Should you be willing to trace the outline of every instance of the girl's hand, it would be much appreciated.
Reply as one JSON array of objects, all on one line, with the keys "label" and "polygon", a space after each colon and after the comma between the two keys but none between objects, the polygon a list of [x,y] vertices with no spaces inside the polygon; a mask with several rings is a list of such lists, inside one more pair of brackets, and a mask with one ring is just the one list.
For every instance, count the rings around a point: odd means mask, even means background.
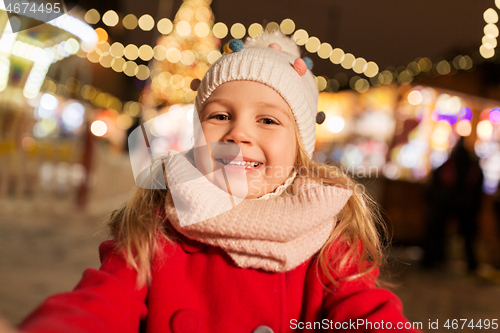
[{"label": "girl's hand", "polygon": [[10,325],[9,325],[7,321],[0,317],[0,333],[21,333],[15,329]]}]

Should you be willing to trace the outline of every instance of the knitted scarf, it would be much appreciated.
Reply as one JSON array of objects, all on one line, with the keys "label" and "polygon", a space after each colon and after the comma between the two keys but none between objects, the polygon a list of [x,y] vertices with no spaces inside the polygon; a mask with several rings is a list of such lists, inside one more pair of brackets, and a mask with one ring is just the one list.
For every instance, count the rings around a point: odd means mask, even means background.
[{"label": "knitted scarf", "polygon": [[251,199],[241,199],[235,206],[233,201],[229,200],[230,195],[213,184],[185,159],[181,153],[167,159],[165,171],[169,190],[166,197],[165,208],[166,217],[177,231],[188,238],[207,244],[220,247],[232,258],[239,267],[261,269],[274,272],[284,272],[293,269],[311,257],[325,244],[337,222],[337,216],[351,195],[353,191],[336,186],[329,186],[305,177],[293,177],[284,184],[291,183],[293,194],[289,195],[281,187],[281,196],[268,196],[265,200]]}]

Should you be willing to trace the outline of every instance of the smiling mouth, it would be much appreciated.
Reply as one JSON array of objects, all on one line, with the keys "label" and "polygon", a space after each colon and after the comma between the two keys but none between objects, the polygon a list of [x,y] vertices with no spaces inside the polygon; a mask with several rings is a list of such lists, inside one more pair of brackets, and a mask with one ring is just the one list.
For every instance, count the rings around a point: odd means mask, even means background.
[{"label": "smiling mouth", "polygon": [[247,169],[257,168],[263,163],[258,162],[244,161],[236,161],[229,159],[214,159],[222,164],[228,166],[243,167]]}]

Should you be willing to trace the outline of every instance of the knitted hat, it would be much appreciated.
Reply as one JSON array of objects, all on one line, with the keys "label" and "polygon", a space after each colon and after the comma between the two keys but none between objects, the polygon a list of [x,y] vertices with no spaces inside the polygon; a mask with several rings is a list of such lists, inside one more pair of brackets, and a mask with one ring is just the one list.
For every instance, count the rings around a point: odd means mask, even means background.
[{"label": "knitted hat", "polygon": [[299,47],[292,39],[286,36],[277,29],[272,33],[265,32],[256,38],[247,38],[245,45],[239,40],[234,39],[229,42],[229,48],[234,52],[226,53],[211,66],[201,81],[197,80],[192,83],[192,88],[197,91],[195,106],[199,116],[204,104],[215,89],[223,83],[240,80],[248,80],[262,83],[276,90],[290,106],[294,116],[302,142],[310,159],[315,148],[315,124],[317,120],[320,124],[324,118],[324,113],[318,113],[318,89],[313,75],[311,71],[312,61],[308,58],[301,59]]}]

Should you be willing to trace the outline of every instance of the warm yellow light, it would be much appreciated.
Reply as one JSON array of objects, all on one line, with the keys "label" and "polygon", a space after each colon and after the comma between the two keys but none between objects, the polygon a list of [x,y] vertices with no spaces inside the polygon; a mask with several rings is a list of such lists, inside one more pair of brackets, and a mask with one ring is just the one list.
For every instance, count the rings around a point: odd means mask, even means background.
[{"label": "warm yellow light", "polygon": [[354,86],[354,88],[357,92],[362,93],[363,93],[369,90],[370,85],[368,81],[365,79],[360,79],[358,80],[357,80]]},{"label": "warm yellow light", "polygon": [[95,31],[98,36],[98,40],[101,41],[107,41],[108,37],[108,35],[106,31],[104,29],[100,28],[96,28]]},{"label": "warm yellow light", "polygon": [[122,72],[124,70],[126,61],[122,58],[114,58],[114,59],[112,62],[111,67],[114,71],[118,72]]},{"label": "warm yellow light", "polygon": [[497,8],[500,8],[500,0],[495,0],[495,4]]},{"label": "warm yellow light", "polygon": [[147,61],[151,60],[153,56],[153,51],[152,47],[146,44],[145,44],[141,46],[138,51],[139,56],[142,60]]},{"label": "warm yellow light", "polygon": [[156,60],[163,61],[166,57],[166,51],[167,51],[165,47],[161,45],[156,45],[154,49],[154,57]]},{"label": "warm yellow light", "polygon": [[197,37],[198,36],[199,38],[203,38],[205,37],[209,34],[210,30],[209,25],[204,22],[198,22],[195,26],[194,30]]},{"label": "warm yellow light", "polygon": [[294,32],[293,38],[295,41],[297,45],[305,45],[308,40],[309,36],[307,32],[308,31],[302,30],[304,29],[300,29]]},{"label": "warm yellow light", "polygon": [[431,70],[432,68],[432,62],[426,56],[418,61],[418,65],[421,72],[427,72]]},{"label": "warm yellow light", "polygon": [[[401,84],[408,84],[412,82],[414,77],[412,73],[408,70],[404,69],[400,74],[399,72],[398,80],[400,83]],[[449,67],[449,64],[448,65]]]},{"label": "warm yellow light", "polygon": [[447,60],[442,60],[437,64],[436,69],[440,75],[446,75],[450,73],[451,69],[451,67]]},{"label": "warm yellow light", "polygon": [[222,39],[226,37],[228,33],[228,29],[226,25],[224,23],[220,22],[219,22],[215,24],[214,25],[212,29],[213,33],[216,38]]},{"label": "warm yellow light", "polygon": [[274,22],[269,22],[266,26],[266,30],[269,32],[273,32],[274,30],[278,30],[279,28],[280,27],[278,23]]},{"label": "warm yellow light", "polygon": [[480,48],[479,50],[482,57],[486,59],[493,57],[495,53],[495,50],[491,48],[489,48],[483,44]]},{"label": "warm yellow light", "polygon": [[188,7],[183,7],[185,8],[181,8],[178,12],[177,15],[180,20],[187,21],[191,21],[194,15],[194,13],[192,9]]},{"label": "warm yellow light", "polygon": [[212,12],[206,7],[200,7],[195,10],[195,16],[196,20],[201,21],[207,21],[211,20],[212,16]]},{"label": "warm yellow light", "polygon": [[483,30],[485,35],[489,35],[491,37],[495,38],[499,36],[499,30],[496,24],[487,24],[484,28]]},{"label": "warm yellow light", "polygon": [[364,71],[364,75],[371,78],[376,76],[378,74],[379,70],[379,69],[378,65],[374,62],[370,61],[371,62],[368,62],[366,67]]},{"label": "warm yellow light", "polygon": [[212,64],[216,61],[222,56],[220,52],[217,50],[213,50],[215,51],[212,51],[208,54],[207,59],[210,64]]},{"label": "warm yellow light", "polygon": [[319,91],[323,91],[326,88],[327,84],[327,83],[326,79],[322,76],[317,76],[316,78],[315,76],[316,83]]},{"label": "warm yellow light", "polygon": [[482,44],[485,45],[486,48],[490,48],[491,49],[496,48],[497,44],[497,42],[496,38],[492,37],[485,35],[487,36],[483,36],[482,40]]},{"label": "warm yellow light", "polygon": [[96,24],[98,23],[100,19],[100,15],[98,11],[95,9],[91,9],[87,11],[84,17],[85,21],[90,24]]},{"label": "warm yellow light", "polygon": [[365,68],[367,65],[367,61],[363,58],[359,57],[361,58],[358,58],[354,61],[353,66],[352,68],[355,73],[360,74],[364,72]]},{"label": "warm yellow light", "polygon": [[330,57],[330,61],[335,64],[339,64],[343,61],[345,54],[343,50],[339,48],[336,48],[332,50]]},{"label": "warm yellow light", "polygon": [[120,114],[117,118],[117,124],[118,128],[123,129],[121,130],[126,130],[132,126],[133,124],[133,118],[126,114]]},{"label": "warm yellow light", "polygon": [[319,48],[317,52],[318,56],[323,59],[326,59],[330,57],[332,50],[332,46],[328,43],[322,43]]},{"label": "warm yellow light", "polygon": [[486,23],[497,23],[498,21],[498,15],[496,11],[492,8],[489,8],[484,12],[483,17]]},{"label": "warm yellow light", "polygon": [[263,32],[264,29],[263,28],[259,23],[254,23],[250,25],[248,29],[248,35],[251,37],[255,37],[259,35]]},{"label": "warm yellow light", "polygon": [[246,29],[244,25],[240,23],[236,23],[232,25],[230,31],[232,37],[238,39],[240,39],[244,37],[246,32]]},{"label": "warm yellow light", "polygon": [[124,48],[123,44],[119,43],[120,42],[116,42],[112,44],[109,50],[110,54],[114,57],[118,58],[123,56],[124,54]]},{"label": "warm yellow light", "polygon": [[458,122],[456,126],[456,130],[459,135],[463,137],[466,137],[470,135],[472,130],[472,128],[470,122],[465,120],[462,120]]},{"label": "warm yellow light", "polygon": [[195,60],[195,56],[193,52],[189,50],[186,50],[181,53],[181,61],[184,65],[188,66],[193,64]]},{"label": "warm yellow light", "polygon": [[110,46],[108,42],[104,41],[100,42],[99,42],[96,47],[95,50],[98,54],[104,56],[108,54],[109,54]]},{"label": "warm yellow light", "polygon": [[477,128],[477,135],[481,140],[486,141],[490,140],[492,136],[493,132],[493,128],[492,123],[488,120],[483,120],[478,123]]},{"label": "warm yellow light", "polygon": [[101,57],[101,58],[99,61],[100,65],[106,68],[110,68],[112,64],[112,60],[115,58],[110,54],[108,54],[106,55]]},{"label": "warm yellow light", "polygon": [[103,23],[108,26],[113,27],[117,25],[119,21],[119,19],[118,15],[115,11],[111,10],[109,10],[103,15],[102,19]]},{"label": "warm yellow light", "polygon": [[191,32],[191,26],[189,22],[187,21],[181,21],[177,23],[175,29],[176,33],[181,36],[184,37],[188,36]]},{"label": "warm yellow light", "polygon": [[280,25],[280,29],[283,33],[288,35],[293,33],[293,32],[295,29],[295,25],[294,21],[288,18],[282,21]]},{"label": "warm yellow light", "polygon": [[420,91],[416,90],[413,91],[409,93],[407,98],[409,103],[412,105],[420,105],[418,104],[422,103],[423,97]]},{"label": "warm yellow light", "polygon": [[157,24],[157,28],[160,33],[165,35],[171,33],[173,29],[173,24],[170,19],[166,18],[162,18],[164,19],[159,20]]},{"label": "warm yellow light", "polygon": [[166,53],[166,58],[169,62],[174,63],[176,63],[180,61],[181,57],[181,53],[178,48],[173,47],[171,48],[169,48]]},{"label": "warm yellow light", "polygon": [[307,41],[305,45],[305,47],[307,51],[312,53],[317,52],[319,48],[321,43],[319,39],[316,37],[310,37]]},{"label": "warm yellow light", "polygon": [[122,23],[125,28],[131,30],[135,29],[137,26],[137,17],[133,14],[128,14],[123,18]]},{"label": "warm yellow light", "polygon": [[152,16],[148,14],[145,14],[141,16],[138,21],[138,24],[141,29],[145,31],[149,31],[153,29],[155,24],[154,20]]},{"label": "warm yellow light", "polygon": [[99,120],[95,121],[91,124],[91,132],[96,136],[103,136],[107,131],[107,126],[103,121]]},{"label": "warm yellow light", "polygon": [[150,74],[150,70],[149,70],[148,66],[144,65],[139,65],[137,69],[136,77],[141,80],[145,80],[149,78]]},{"label": "warm yellow light", "polygon": [[69,38],[66,42],[64,47],[66,52],[67,52],[70,54],[76,54],[78,51],[80,47],[80,46],[77,40],[73,38]]},{"label": "warm yellow light", "polygon": [[133,61],[127,61],[125,64],[125,66],[123,71],[126,75],[131,77],[136,75],[138,70],[138,68],[137,64]]},{"label": "warm yellow light", "polygon": [[137,46],[133,44],[130,44],[125,47],[124,52],[125,57],[130,60],[134,60],[137,59],[138,55],[138,48]]},{"label": "warm yellow light", "polygon": [[351,69],[355,60],[355,58],[353,54],[348,53],[346,54],[345,54],[344,58],[341,63],[341,66],[346,69]]}]

